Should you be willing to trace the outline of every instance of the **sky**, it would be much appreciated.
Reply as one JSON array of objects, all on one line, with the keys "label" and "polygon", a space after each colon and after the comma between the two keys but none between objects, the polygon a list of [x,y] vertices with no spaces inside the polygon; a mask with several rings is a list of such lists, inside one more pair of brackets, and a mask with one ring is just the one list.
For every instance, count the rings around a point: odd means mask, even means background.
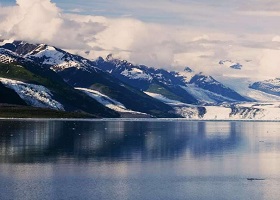
[{"label": "sky", "polygon": [[[280,18],[280,1],[274,0],[157,0],[120,0],[116,1],[112,0],[22,0],[0,0],[0,34],[2,38],[26,40],[30,42],[45,43],[59,47],[92,59],[112,53],[117,58],[126,59],[136,64],[145,64],[149,66],[180,70],[187,66],[199,71],[211,74],[235,76],[250,76],[266,78],[280,76],[280,28],[279,24]],[[233,70],[219,65],[219,60],[230,60],[243,64],[243,70]]]}]

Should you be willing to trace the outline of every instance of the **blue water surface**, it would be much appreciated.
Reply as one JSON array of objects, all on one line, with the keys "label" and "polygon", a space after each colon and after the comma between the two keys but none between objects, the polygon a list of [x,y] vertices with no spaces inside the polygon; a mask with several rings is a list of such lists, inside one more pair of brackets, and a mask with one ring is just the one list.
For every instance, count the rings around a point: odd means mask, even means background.
[{"label": "blue water surface", "polygon": [[[66,200],[70,199],[147,200],[167,200],[200,199],[204,200],[231,199],[280,199],[280,124],[276,122],[226,122],[172,121],[124,121],[107,120],[93,121],[30,120],[26,121],[16,120],[1,120],[0,125],[0,199],[24,200],[35,199],[49,200],[56,199]],[[265,180],[247,180],[247,178],[260,179]]]}]

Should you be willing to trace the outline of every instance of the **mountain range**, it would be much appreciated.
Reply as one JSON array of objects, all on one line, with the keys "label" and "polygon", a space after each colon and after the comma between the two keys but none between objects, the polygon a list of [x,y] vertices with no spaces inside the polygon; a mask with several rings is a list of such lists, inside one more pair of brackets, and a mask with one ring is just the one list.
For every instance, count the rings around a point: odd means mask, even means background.
[{"label": "mountain range", "polygon": [[[117,59],[111,54],[104,58],[100,57],[95,60],[90,60],[80,56],[72,54],[59,48],[45,44],[32,44],[22,41],[12,41],[0,40],[0,105],[19,106],[32,109],[37,108],[75,115],[91,117],[106,118],[131,117],[136,118],[144,117],[167,118],[215,119],[278,119],[277,113],[280,103],[280,79],[274,79],[255,82],[238,86],[243,81],[223,80],[202,72],[198,72],[190,67],[186,67],[184,71],[170,71],[165,69],[133,64],[125,60]],[[242,64],[226,60],[217,63],[233,70],[242,70]]]}]

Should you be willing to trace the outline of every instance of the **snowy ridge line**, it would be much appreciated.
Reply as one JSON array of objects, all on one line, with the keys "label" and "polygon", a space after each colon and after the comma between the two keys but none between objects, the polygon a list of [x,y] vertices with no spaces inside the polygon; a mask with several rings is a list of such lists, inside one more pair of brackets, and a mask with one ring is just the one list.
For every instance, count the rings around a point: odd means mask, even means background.
[{"label": "snowy ridge line", "polygon": [[67,68],[72,67],[77,67],[78,69],[81,67],[80,64],[73,61],[69,61],[67,62],[63,59],[64,55],[62,52],[57,51],[54,47],[48,46],[43,50],[39,50],[42,48],[44,48],[45,45],[41,44],[43,45],[40,45],[34,50],[25,56],[28,58],[30,57],[45,58],[46,58],[43,62],[42,64],[47,65],[51,65],[53,66],[51,69],[60,71]]},{"label": "snowy ridge line", "polygon": [[103,105],[109,108],[118,112],[125,113],[143,114],[148,116],[148,114],[131,110],[127,109],[123,104],[101,93],[95,90],[84,88],[78,88],[78,87],[74,89],[76,89],[81,91],[85,93],[89,96],[97,101]]},{"label": "snowy ridge line", "polygon": [[45,87],[40,85],[30,84],[15,80],[3,78],[0,78],[0,82],[5,86],[9,88],[14,90],[28,105],[36,107],[45,108],[49,108],[51,109],[64,111],[64,109],[63,105],[58,102],[57,101],[52,99],[53,94]]},{"label": "snowy ridge line", "polygon": [[55,71],[61,71],[65,69],[73,67],[87,71],[88,71],[88,67],[89,67],[86,59],[82,59],[81,61],[75,60],[75,56],[71,56],[67,54],[67,52],[60,51],[55,48],[56,47],[46,45],[44,44],[40,44],[37,48],[32,51],[24,56],[24,58],[31,59],[35,58],[42,59],[44,61],[40,64],[46,65],[50,65],[52,70]]},{"label": "snowy ridge line", "polygon": [[154,78],[150,75],[144,72],[143,70],[135,68],[131,68],[130,70],[125,69],[123,72],[120,73],[125,76],[126,76],[131,79],[140,79],[147,80],[149,81],[153,79]]}]

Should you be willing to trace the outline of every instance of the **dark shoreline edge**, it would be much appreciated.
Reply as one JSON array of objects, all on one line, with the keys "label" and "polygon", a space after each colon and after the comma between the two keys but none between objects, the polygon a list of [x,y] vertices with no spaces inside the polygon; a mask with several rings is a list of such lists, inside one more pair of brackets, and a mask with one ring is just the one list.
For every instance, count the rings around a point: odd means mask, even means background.
[{"label": "dark shoreline edge", "polygon": [[212,123],[223,122],[242,122],[246,123],[257,122],[262,122],[271,123],[280,122],[280,120],[229,120],[202,120],[192,119],[172,118],[35,118],[37,117],[29,118],[8,118],[0,117],[0,121],[74,121],[95,122],[103,122],[101,121],[108,122],[120,121],[127,122],[156,122],[154,123],[161,122],[208,122]]}]

